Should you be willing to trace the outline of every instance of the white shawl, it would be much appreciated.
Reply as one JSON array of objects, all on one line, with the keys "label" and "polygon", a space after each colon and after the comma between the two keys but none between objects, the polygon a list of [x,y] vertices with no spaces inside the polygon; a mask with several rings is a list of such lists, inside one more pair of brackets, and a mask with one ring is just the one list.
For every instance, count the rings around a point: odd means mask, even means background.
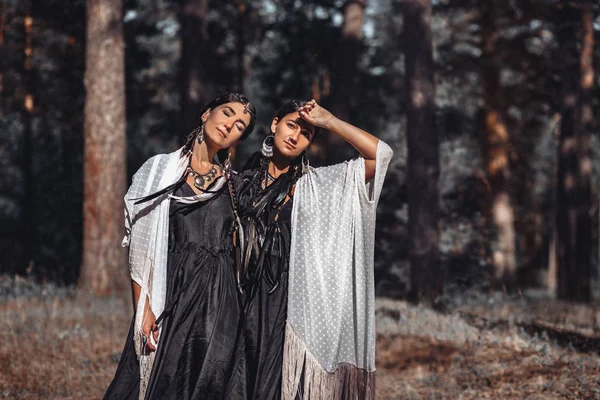
[{"label": "white shawl", "polygon": [[[282,399],[294,399],[299,389],[305,399],[373,398],[374,393],[375,349],[374,242],[376,209],[387,168],[393,153],[388,145],[379,140],[377,151],[375,179],[365,185],[364,159],[360,158],[328,167],[312,169],[297,182],[293,203],[287,323],[283,366]],[[299,388],[300,376],[304,370],[304,386]]]},{"label": "white shawl", "polygon": [[[151,195],[175,183],[184,173],[189,163],[190,155],[181,157],[181,148],[173,153],[156,155],[145,162],[134,175],[131,185],[125,196],[125,236],[122,243],[123,248],[129,246],[129,263],[131,279],[142,288],[135,313],[134,336],[135,350],[140,362],[140,399],[144,398],[155,354],[142,355],[141,330],[144,309],[147,298],[154,316],[158,317],[164,310],[166,293],[166,272],[168,252],[169,214],[170,197],[184,203],[189,203],[206,200],[214,195],[214,193],[204,193],[199,195],[186,197],[176,197],[167,193],[149,201],[135,205],[137,199]],[[217,189],[223,186],[225,179],[220,177],[215,185]]]}]

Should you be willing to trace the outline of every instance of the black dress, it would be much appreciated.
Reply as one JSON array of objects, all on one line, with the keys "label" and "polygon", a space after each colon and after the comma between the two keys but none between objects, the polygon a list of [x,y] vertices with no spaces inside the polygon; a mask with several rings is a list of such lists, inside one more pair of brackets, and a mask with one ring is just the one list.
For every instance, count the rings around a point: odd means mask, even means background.
[{"label": "black dress", "polygon": [[[145,399],[246,399],[246,377],[244,348],[243,307],[242,300],[238,291],[233,258],[232,233],[234,219],[230,197],[225,186],[217,195],[208,201],[187,205],[171,200],[169,223],[169,250],[167,266],[167,288],[164,318],[152,372]],[[133,348],[132,333],[131,329],[114,379],[104,398],[125,399],[139,397],[139,369]],[[176,196],[191,196],[195,193],[186,182],[175,191]]]},{"label": "black dress", "polygon": [[[245,309],[246,327],[245,332],[248,388],[248,399],[259,400],[281,399],[282,368],[288,298],[288,278],[291,237],[291,225],[292,199],[290,198],[280,207],[266,206],[262,215],[253,215],[254,218],[262,219],[264,224],[268,226],[264,235],[264,243],[257,258],[253,258],[248,267],[249,272],[244,281],[245,295]],[[257,202],[271,190],[280,190],[289,187],[276,181],[262,193],[252,196],[253,202]],[[245,185],[252,185],[253,175],[259,171],[244,171]],[[252,205],[242,199],[239,204],[240,212],[244,216]],[[242,225],[249,220],[242,218]]]}]

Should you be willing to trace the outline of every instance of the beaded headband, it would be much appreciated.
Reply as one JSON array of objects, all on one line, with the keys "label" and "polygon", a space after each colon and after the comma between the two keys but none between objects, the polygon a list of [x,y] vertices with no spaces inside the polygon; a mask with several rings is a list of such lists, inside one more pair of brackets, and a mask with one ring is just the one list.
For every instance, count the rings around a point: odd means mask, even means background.
[{"label": "beaded headband", "polygon": [[239,102],[243,105],[244,109],[244,113],[249,113],[252,117],[256,118],[256,114],[250,110],[249,105],[250,104],[248,101],[244,100],[244,98],[241,94],[237,93],[231,93],[238,98]]}]

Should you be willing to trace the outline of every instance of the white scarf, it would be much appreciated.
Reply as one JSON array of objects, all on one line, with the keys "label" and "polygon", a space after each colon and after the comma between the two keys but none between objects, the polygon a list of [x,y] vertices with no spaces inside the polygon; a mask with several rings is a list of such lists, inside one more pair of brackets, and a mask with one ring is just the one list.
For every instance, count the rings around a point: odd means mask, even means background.
[{"label": "white scarf", "polygon": [[[166,193],[146,202],[135,204],[137,199],[151,195],[175,183],[184,173],[190,161],[190,154],[181,157],[182,148],[169,154],[160,154],[148,159],[134,175],[132,183],[125,196],[125,226],[126,234],[122,243],[123,248],[129,246],[129,263],[131,279],[141,287],[141,291],[136,310],[134,328],[134,347],[140,363],[140,399],[145,398],[145,392],[154,360],[155,351],[143,356],[143,346],[141,338],[141,330],[146,299],[149,300],[150,307],[157,318],[165,308],[169,223],[169,213],[170,197],[187,204],[206,200],[212,197],[215,193],[207,193],[186,197],[176,197]],[[224,185],[225,179],[221,176],[215,184],[215,192]]]},{"label": "white scarf", "polygon": [[[282,399],[294,399],[298,388],[306,399],[373,398],[374,392],[375,348],[374,244],[376,209],[387,168],[393,153],[388,145],[379,140],[377,151],[375,178],[365,186],[364,158],[360,158],[332,166],[309,170],[297,183],[293,201],[288,304],[288,309],[283,366]],[[300,377],[304,370],[304,387],[299,388]]]}]

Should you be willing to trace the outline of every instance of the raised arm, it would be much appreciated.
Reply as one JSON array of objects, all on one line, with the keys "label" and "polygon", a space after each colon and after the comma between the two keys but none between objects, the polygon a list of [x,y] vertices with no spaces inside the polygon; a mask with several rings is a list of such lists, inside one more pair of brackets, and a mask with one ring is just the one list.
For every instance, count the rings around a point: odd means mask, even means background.
[{"label": "raised arm", "polygon": [[326,129],[332,133],[337,135],[354,147],[365,160],[365,181],[371,180],[375,174],[376,160],[377,150],[379,139],[367,132],[355,126],[336,117],[329,111],[317,104],[315,100],[311,100],[299,110],[300,117],[315,126]]}]

